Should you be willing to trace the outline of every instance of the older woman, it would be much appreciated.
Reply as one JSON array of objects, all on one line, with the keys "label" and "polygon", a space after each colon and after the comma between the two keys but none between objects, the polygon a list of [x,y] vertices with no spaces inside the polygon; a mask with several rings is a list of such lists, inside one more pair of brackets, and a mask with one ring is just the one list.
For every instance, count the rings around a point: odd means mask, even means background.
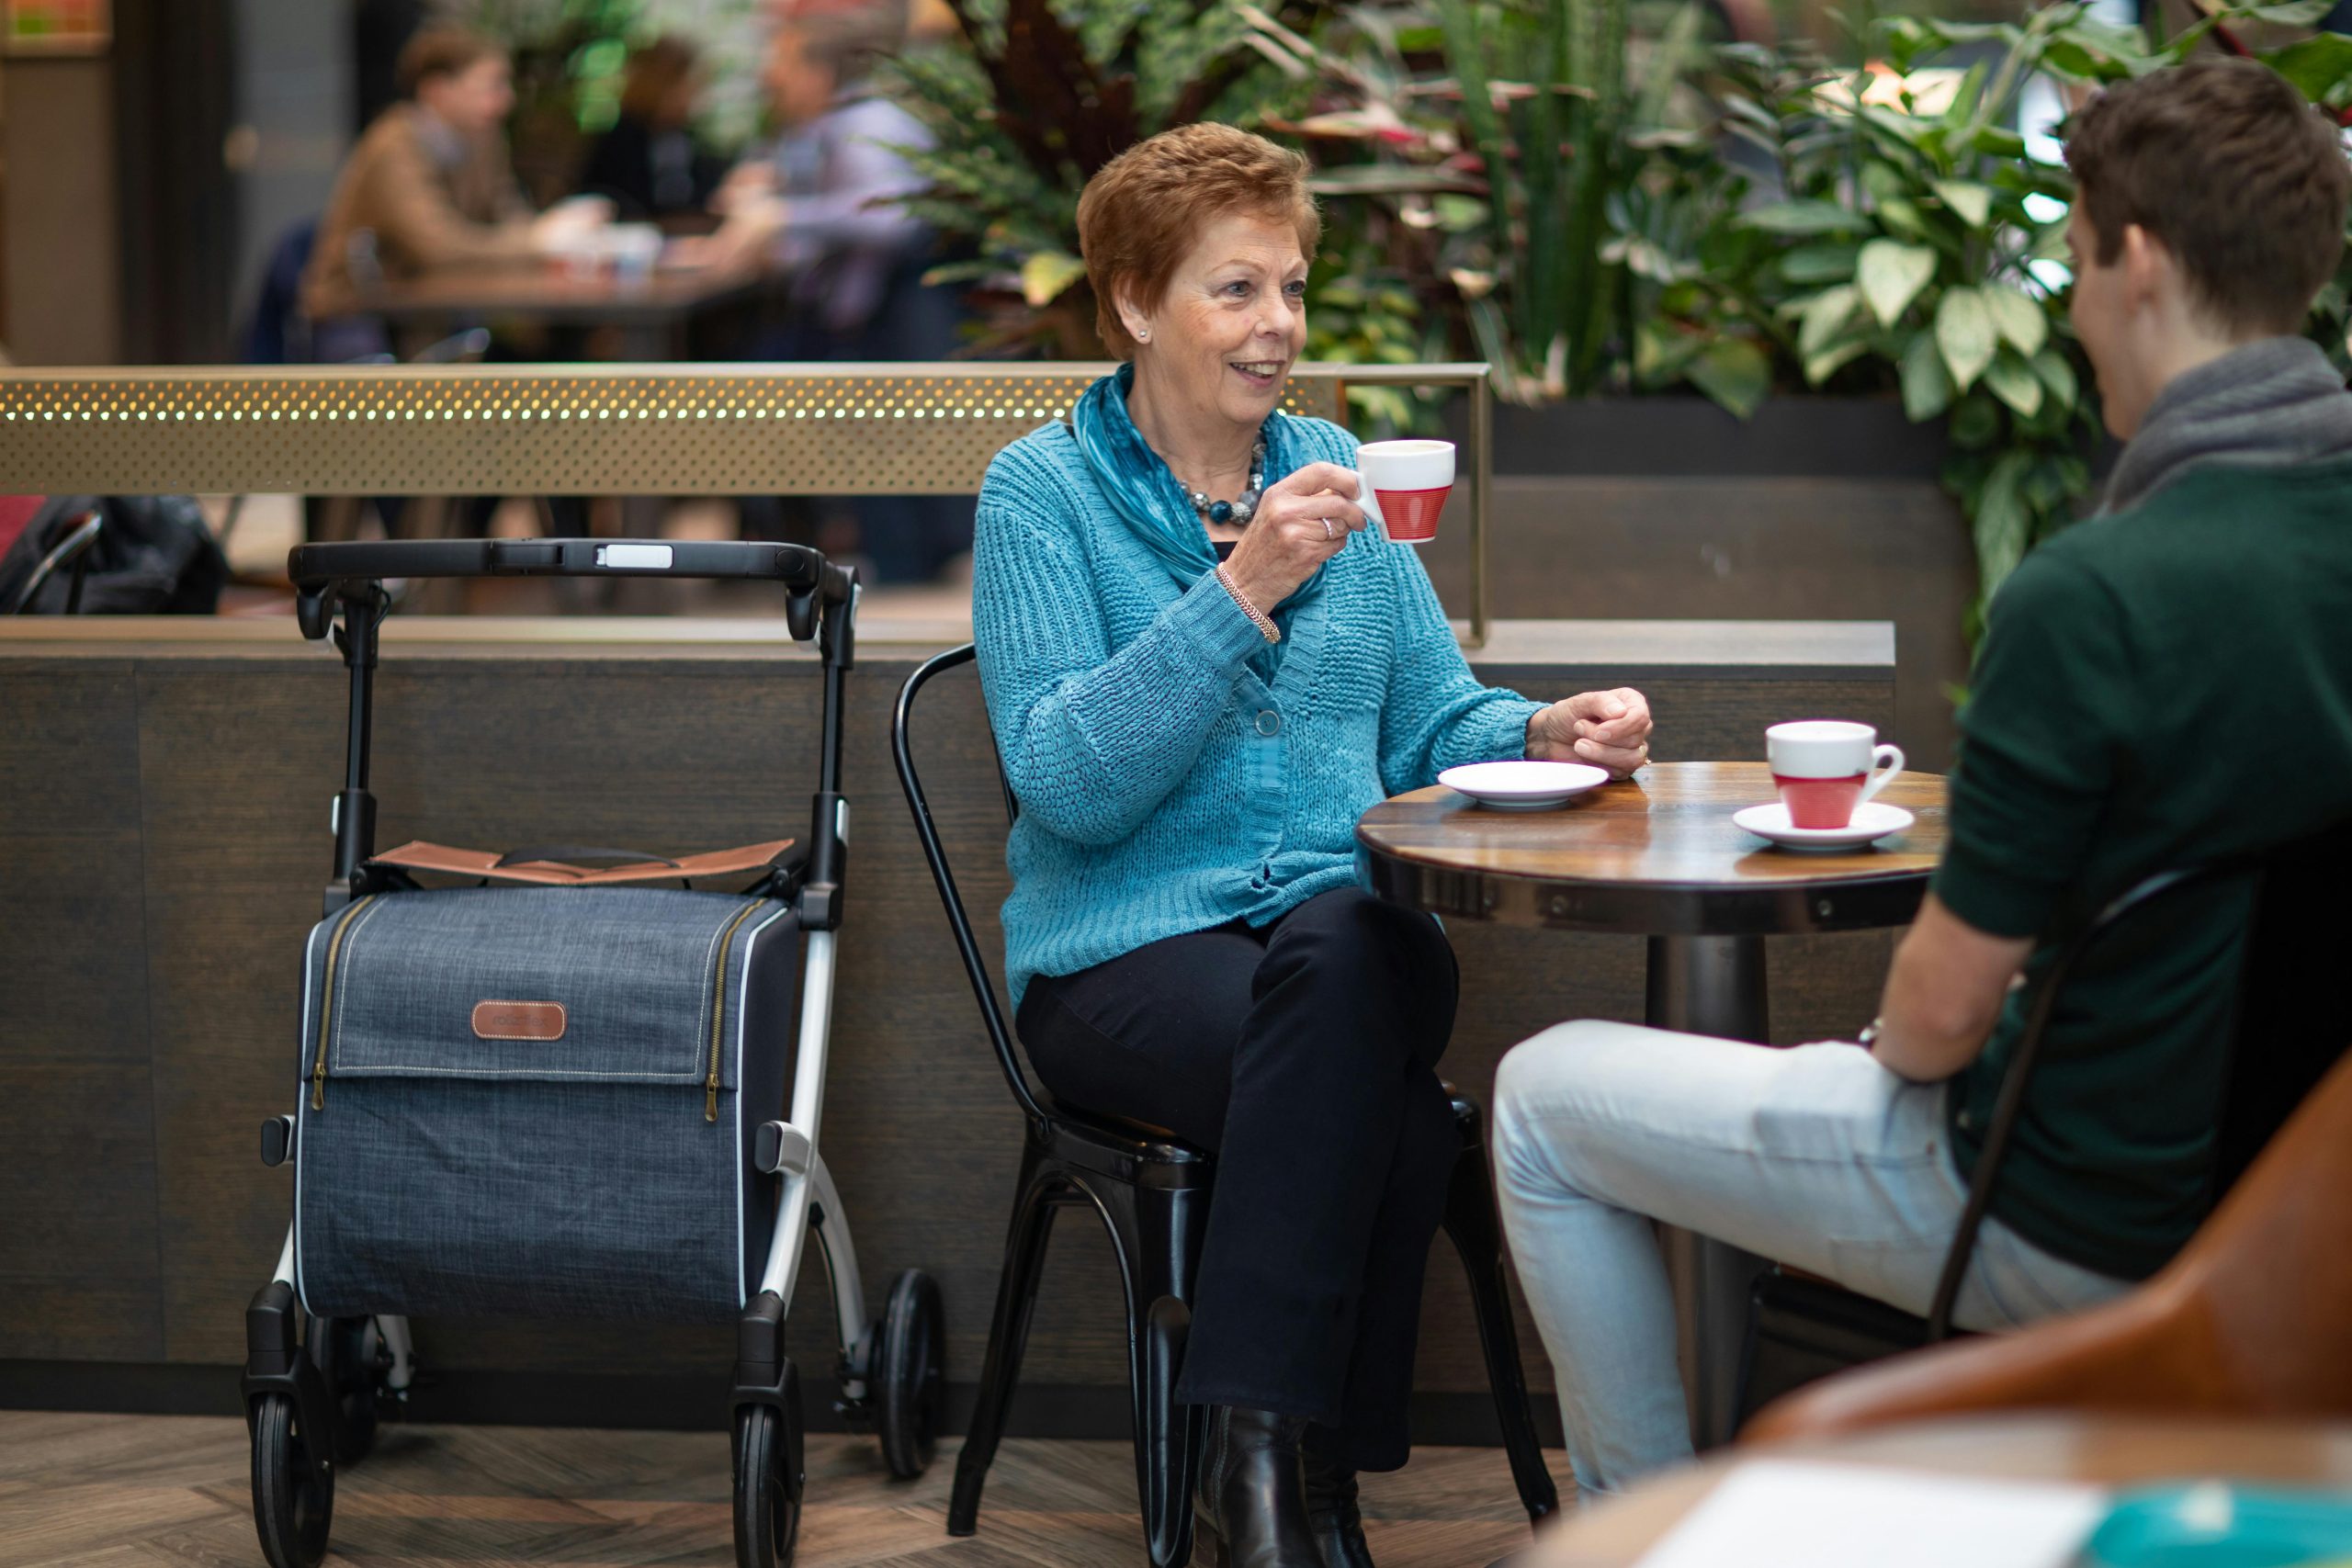
[{"label": "older woman", "polygon": [[1402,1466],[1422,1272],[1458,1144],[1436,1068],[1454,1017],[1456,966],[1434,919],[1373,900],[1354,884],[1351,826],[1364,807],[1456,763],[1508,757],[1588,761],[1625,775],[1644,761],[1651,718],[1637,692],[1590,693],[1547,706],[1473,679],[1415,552],[1365,529],[1349,434],[1275,407],[1305,338],[1305,283],[1320,226],[1297,156],[1234,129],[1201,124],[1155,136],[1103,167],[1084,190],[1078,219],[1103,338],[1129,365],[1093,385],[1066,424],[1039,429],[999,456],[979,497],[974,613],[981,673],[999,750],[1022,812],[1008,851],[1015,886],[1002,911],[1019,1032],[1041,1078],[1068,1103],[1162,1127],[1216,1152],[1217,1174],[1179,1397],[1214,1409],[1197,1505],[1204,1561],[1296,1568],[1369,1563],[1354,1506],[1356,1472]]}]

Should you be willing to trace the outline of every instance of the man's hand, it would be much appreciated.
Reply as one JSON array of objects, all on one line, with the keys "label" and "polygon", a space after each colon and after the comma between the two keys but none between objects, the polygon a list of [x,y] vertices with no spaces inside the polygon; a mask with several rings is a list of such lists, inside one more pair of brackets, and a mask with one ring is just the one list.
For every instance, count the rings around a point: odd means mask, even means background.
[{"label": "man's hand", "polygon": [[1530,760],[1583,762],[1604,768],[1615,780],[1626,778],[1647,761],[1652,720],[1645,698],[1637,690],[1620,688],[1610,691],[1581,694],[1542,709],[1529,719],[1524,753]]},{"label": "man's hand", "polygon": [[1997,936],[1974,929],[1951,911],[1931,892],[1898,949],[1889,973],[1873,1053],[1887,1068],[1915,1082],[1936,1082],[1953,1076],[1975,1059],[1992,1031],[2012,982],[2033,947],[2032,939]]}]

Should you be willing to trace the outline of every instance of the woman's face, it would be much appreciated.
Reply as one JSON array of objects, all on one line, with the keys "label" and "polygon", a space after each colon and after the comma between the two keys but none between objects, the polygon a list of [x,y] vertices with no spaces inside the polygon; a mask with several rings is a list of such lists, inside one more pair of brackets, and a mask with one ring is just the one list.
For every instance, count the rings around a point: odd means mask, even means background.
[{"label": "woman's face", "polygon": [[1292,221],[1262,215],[1229,214],[1212,222],[1178,266],[1159,306],[1148,314],[1123,308],[1123,322],[1137,339],[1136,367],[1171,404],[1216,410],[1235,423],[1255,427],[1278,403],[1286,375],[1305,346],[1306,263]]}]

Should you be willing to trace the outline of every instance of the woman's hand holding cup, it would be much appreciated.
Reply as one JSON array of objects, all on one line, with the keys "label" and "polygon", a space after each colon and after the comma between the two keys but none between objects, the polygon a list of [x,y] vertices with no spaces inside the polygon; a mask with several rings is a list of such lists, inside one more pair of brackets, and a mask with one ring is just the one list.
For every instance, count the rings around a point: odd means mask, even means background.
[{"label": "woman's hand holding cup", "polygon": [[1344,546],[1351,533],[1366,526],[1365,513],[1358,504],[1359,479],[1354,471],[1327,461],[1305,467],[1263,492],[1244,536],[1227,563],[1227,575],[1261,613],[1269,613]]}]

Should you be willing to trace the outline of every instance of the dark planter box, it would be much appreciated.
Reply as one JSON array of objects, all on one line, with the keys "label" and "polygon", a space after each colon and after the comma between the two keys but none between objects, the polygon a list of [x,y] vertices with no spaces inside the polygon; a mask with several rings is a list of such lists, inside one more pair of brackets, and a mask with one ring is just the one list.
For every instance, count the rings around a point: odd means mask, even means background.
[{"label": "dark planter box", "polygon": [[[1947,688],[1965,682],[1968,660],[1961,623],[1976,588],[1973,549],[1963,518],[1937,479],[1947,448],[1941,424],[1913,425],[1891,400],[1790,398],[1770,400],[1752,421],[1741,422],[1701,398],[1650,398],[1497,408],[1489,611],[1496,618],[1772,619],[1892,620],[1897,628],[1898,683],[1894,737],[1921,769],[1947,770],[1955,736]],[[1444,599],[1458,614],[1468,600],[1466,513],[1455,508],[1427,562]],[[1669,732],[1660,735],[1660,755],[1675,757]]]},{"label": "dark planter box", "polygon": [[1922,479],[1935,481],[1949,449],[1943,423],[1914,424],[1890,399],[1792,398],[1769,399],[1753,418],[1743,422],[1706,399],[1688,395],[1584,400],[1531,408],[1499,403],[1495,410],[1495,464],[1498,474],[1590,477]]}]

